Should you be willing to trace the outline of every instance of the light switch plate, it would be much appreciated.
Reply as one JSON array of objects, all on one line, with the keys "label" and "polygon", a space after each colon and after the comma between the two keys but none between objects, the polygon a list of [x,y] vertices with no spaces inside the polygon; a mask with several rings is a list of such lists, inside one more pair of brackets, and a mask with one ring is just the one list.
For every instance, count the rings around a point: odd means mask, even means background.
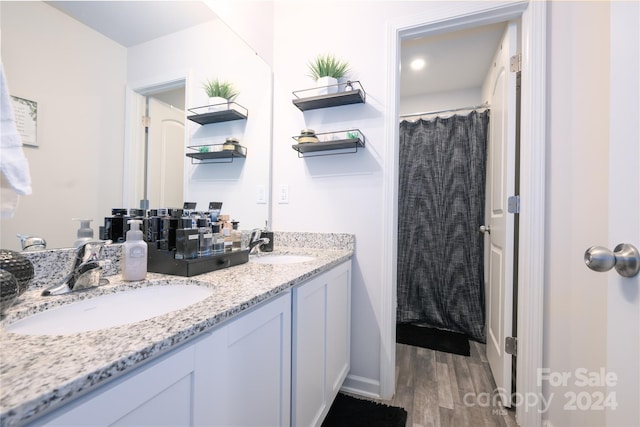
[{"label": "light switch plate", "polygon": [[279,187],[278,198],[278,203],[281,204],[288,204],[289,202],[289,186],[285,184],[281,184]]},{"label": "light switch plate", "polygon": [[264,185],[257,185],[256,190],[256,203],[259,204],[265,204],[267,203],[266,196],[266,189]]}]

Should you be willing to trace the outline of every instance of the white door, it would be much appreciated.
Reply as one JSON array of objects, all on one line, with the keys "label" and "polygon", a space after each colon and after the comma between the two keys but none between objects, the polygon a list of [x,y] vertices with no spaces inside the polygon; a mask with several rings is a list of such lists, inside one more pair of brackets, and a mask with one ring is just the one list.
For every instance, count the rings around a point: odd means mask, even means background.
[{"label": "white door", "polygon": [[511,406],[512,384],[511,380],[512,356],[505,353],[505,337],[511,336],[512,329],[514,242],[514,214],[508,212],[508,198],[515,193],[516,95],[516,73],[510,71],[510,58],[517,53],[517,24],[509,23],[495,57],[493,69],[491,71],[492,89],[487,176],[486,221],[490,228],[490,232],[485,234],[485,286],[487,357],[497,386],[500,391],[504,406]]},{"label": "white door", "polygon": [[149,98],[149,113],[150,119],[148,161],[148,198],[151,208],[182,207],[184,200],[183,190],[184,186],[185,136],[184,111],[171,106],[154,98]]},{"label": "white door", "polygon": [[[640,2],[611,2],[611,41],[609,173],[609,249],[613,249],[618,243],[631,243],[640,249],[640,52]],[[640,426],[640,277],[623,278],[613,270],[608,272],[607,370],[616,374],[617,380],[609,384],[608,393],[614,393],[618,407],[607,406],[607,426]]]}]

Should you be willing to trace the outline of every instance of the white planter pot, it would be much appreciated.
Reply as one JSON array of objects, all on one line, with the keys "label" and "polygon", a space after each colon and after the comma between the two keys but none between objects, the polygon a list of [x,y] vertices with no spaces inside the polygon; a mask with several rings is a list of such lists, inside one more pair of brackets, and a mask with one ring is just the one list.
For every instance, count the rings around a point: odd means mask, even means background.
[{"label": "white planter pot", "polygon": [[228,100],[222,97],[210,97],[209,100],[209,109],[208,107],[209,112],[212,112],[226,110],[229,108],[229,104]]},{"label": "white planter pot", "polygon": [[316,82],[316,88],[317,86],[316,95],[323,95],[330,94],[338,92],[338,79],[331,77],[320,77]]}]

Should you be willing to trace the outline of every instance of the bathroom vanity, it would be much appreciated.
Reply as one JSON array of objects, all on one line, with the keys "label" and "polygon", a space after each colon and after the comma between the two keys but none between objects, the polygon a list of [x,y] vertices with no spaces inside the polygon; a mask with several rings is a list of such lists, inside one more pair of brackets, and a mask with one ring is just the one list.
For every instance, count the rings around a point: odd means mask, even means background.
[{"label": "bathroom vanity", "polygon": [[[309,233],[276,234],[276,252],[253,256],[248,263],[189,278],[152,273],[142,282],[122,282],[118,275],[109,277],[111,284],[86,292],[53,297],[39,297],[40,288],[28,291],[19,303],[9,309],[0,334],[0,426],[43,425],[267,425],[320,425],[349,370],[350,338],[351,258],[354,251],[353,235],[316,235]],[[119,292],[146,287],[179,284],[212,288],[211,295],[187,307],[145,320],[110,328],[62,335],[30,335],[10,333],[5,328],[18,318],[99,294]]]}]

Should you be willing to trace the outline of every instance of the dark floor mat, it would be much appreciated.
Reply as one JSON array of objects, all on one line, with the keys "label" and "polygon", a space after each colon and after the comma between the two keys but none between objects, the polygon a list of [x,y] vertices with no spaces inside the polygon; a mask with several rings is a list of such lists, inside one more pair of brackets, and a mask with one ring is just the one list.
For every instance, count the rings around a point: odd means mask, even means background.
[{"label": "dark floor mat", "polygon": [[405,427],[407,417],[407,413],[405,409],[398,407],[389,406],[371,401],[356,398],[339,393],[329,411],[321,427]]},{"label": "dark floor mat", "polygon": [[403,324],[397,324],[396,337],[396,342],[398,343],[427,348],[438,351],[456,354],[466,356],[470,356],[470,346],[468,337],[464,334],[448,331],[432,328],[418,326],[408,323]]}]

